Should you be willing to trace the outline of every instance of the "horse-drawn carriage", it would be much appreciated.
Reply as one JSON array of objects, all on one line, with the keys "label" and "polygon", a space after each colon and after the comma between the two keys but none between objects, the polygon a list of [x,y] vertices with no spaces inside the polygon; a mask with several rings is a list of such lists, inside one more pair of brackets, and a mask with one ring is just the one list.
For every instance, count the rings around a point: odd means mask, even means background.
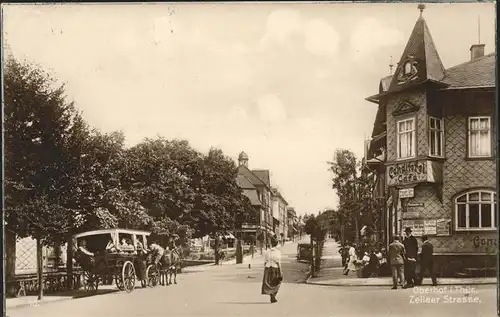
[{"label": "horse-drawn carriage", "polygon": [[114,279],[115,283],[119,290],[130,292],[134,290],[136,285],[136,278],[141,281],[142,287],[151,286],[155,286],[159,284],[160,274],[159,268],[153,263],[153,259],[150,252],[148,252],[148,243],[147,238],[152,233],[144,231],[123,229],[104,229],[86,232],[74,235],[73,242],[76,251],[75,258],[77,262],[81,267],[83,272],[83,283],[86,290],[91,291],[97,291],[98,285],[102,282],[106,281],[110,278]]}]

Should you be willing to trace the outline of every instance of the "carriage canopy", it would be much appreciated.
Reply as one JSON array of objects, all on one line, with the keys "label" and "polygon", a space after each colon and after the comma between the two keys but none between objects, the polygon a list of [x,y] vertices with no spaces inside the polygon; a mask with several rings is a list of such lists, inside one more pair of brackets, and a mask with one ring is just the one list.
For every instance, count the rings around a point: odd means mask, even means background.
[{"label": "carriage canopy", "polygon": [[119,248],[120,242],[124,239],[130,242],[131,245],[136,246],[139,241],[146,249],[148,246],[148,242],[147,237],[151,235],[151,232],[139,230],[116,228],[111,229],[104,229],[89,231],[73,235],[73,243],[76,249],[81,241],[85,240],[91,252],[104,250],[109,241]]}]

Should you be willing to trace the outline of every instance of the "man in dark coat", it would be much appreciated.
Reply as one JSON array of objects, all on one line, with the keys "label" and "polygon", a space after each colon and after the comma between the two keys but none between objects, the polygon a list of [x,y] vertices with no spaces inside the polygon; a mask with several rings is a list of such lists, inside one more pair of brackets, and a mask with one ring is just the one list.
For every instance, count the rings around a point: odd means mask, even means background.
[{"label": "man in dark coat", "polygon": [[421,237],[423,242],[422,247],[422,251],[420,257],[421,266],[420,273],[420,279],[419,284],[421,284],[423,277],[424,273],[428,270],[434,286],[438,285],[434,270],[433,263],[433,247],[432,243],[428,240],[428,236],[425,235]]},{"label": "man in dark coat", "polygon": [[416,239],[412,234],[411,228],[407,227],[405,230],[406,237],[403,242],[406,252],[406,257],[404,270],[406,283],[406,287],[413,287],[415,284],[415,279],[416,261],[418,253],[418,243]]}]

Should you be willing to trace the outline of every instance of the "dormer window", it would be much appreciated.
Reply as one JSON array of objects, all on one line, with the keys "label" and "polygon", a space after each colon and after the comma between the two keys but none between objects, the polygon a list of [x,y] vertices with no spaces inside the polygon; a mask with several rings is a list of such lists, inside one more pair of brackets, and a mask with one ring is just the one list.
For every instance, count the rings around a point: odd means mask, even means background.
[{"label": "dormer window", "polygon": [[411,74],[412,72],[412,63],[409,61],[404,64],[404,75],[407,76]]},{"label": "dormer window", "polygon": [[417,62],[414,57],[415,56],[409,56],[400,66],[399,72],[397,76],[397,81],[398,79],[399,84],[403,84],[404,82],[411,81],[417,78],[417,72],[418,74],[417,66]]}]

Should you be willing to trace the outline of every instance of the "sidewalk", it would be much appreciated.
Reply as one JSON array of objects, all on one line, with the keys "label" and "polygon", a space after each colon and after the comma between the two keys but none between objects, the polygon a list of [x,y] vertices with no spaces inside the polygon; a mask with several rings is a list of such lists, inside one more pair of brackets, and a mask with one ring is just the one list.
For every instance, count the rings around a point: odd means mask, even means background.
[{"label": "sidewalk", "polygon": [[[36,306],[73,299],[110,294],[116,294],[121,293],[114,284],[112,285],[100,285],[97,293],[86,292],[85,290],[80,290],[48,294],[43,296],[42,300],[40,302],[37,296],[26,296],[14,298],[7,298],[5,302],[5,306],[7,310],[32,306]],[[260,250],[256,250],[253,259],[251,254],[244,256],[242,265],[246,266],[249,264],[256,266],[263,263],[264,256],[263,256],[266,250],[264,248],[262,256]],[[187,267],[182,270],[189,274],[200,272],[220,267],[215,265],[214,263],[200,265]],[[223,266],[236,264],[236,258],[222,262]],[[285,243],[285,246],[294,242],[289,241]],[[140,288],[140,287],[138,282],[136,288]],[[278,248],[282,248],[281,244]]]},{"label": "sidewalk", "polygon": [[63,301],[68,300],[81,298],[93,296],[97,296],[107,294],[117,293],[118,291],[114,284],[112,285],[100,285],[98,290],[96,293],[88,292],[84,290],[78,290],[48,294],[43,296],[41,301],[38,300],[38,296],[26,296],[14,298],[6,298],[5,302],[5,306],[7,310],[12,309],[31,306],[33,307],[45,304]]},{"label": "sidewalk", "polygon": [[[325,241],[322,259],[321,268],[316,277],[307,279],[307,284],[327,286],[392,286],[392,277],[363,278],[358,278],[355,272],[350,272],[348,276],[343,276],[343,269],[341,265],[341,257],[338,251],[339,247],[338,243],[331,239]],[[488,278],[438,278],[438,285],[469,285],[492,284],[497,284],[497,277],[490,277]],[[424,279],[424,285],[431,285],[430,279]]]}]

